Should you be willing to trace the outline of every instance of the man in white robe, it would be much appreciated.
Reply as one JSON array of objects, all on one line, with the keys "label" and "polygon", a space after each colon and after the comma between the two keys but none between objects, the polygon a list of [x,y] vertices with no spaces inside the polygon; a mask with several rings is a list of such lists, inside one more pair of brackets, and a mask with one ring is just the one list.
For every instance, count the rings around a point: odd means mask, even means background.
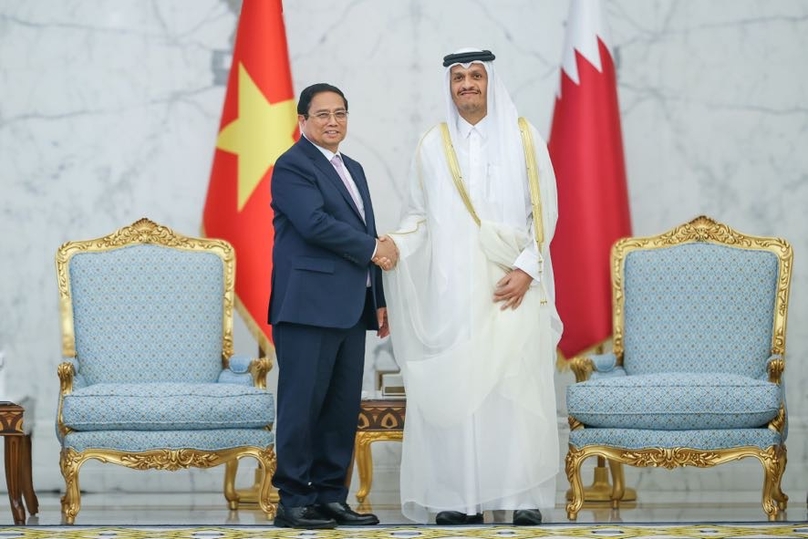
[{"label": "man in white robe", "polygon": [[446,126],[437,125],[424,134],[414,155],[402,221],[397,232],[390,234],[399,251],[398,266],[384,274],[393,349],[403,374],[407,396],[407,413],[403,440],[400,489],[403,515],[424,524],[434,512],[437,524],[482,524],[485,510],[513,510],[513,524],[530,525],[541,523],[540,509],[555,505],[555,479],[560,467],[554,386],[555,351],[563,327],[556,310],[550,244],[558,216],[555,177],[544,140],[530,123],[520,124],[516,108],[494,69],[492,52],[466,48],[443,59],[446,70]]}]

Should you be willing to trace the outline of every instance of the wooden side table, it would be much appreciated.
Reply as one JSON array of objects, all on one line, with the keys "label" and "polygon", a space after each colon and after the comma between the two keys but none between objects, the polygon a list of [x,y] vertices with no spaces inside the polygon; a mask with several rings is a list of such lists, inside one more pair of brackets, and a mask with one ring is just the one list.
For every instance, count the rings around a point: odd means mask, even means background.
[{"label": "wooden side table", "polygon": [[[18,525],[25,524],[25,507],[32,516],[38,513],[38,500],[33,489],[32,472],[31,439],[30,431],[24,428],[24,407],[9,401],[0,401],[0,435],[4,436],[5,464],[5,475],[14,523]],[[22,495],[25,499],[25,506],[23,504]]]},{"label": "wooden side table", "polygon": [[355,447],[355,458],[360,484],[356,496],[361,505],[371,489],[373,475],[372,456],[370,449],[370,444],[376,441],[401,441],[403,437],[406,403],[406,399],[373,399],[371,400],[363,400],[361,404]]}]

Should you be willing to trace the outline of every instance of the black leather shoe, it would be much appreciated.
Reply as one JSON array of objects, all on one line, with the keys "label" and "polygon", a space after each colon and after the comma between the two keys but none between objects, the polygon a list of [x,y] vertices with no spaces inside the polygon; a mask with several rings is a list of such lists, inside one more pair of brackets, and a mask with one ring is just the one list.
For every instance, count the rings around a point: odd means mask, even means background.
[{"label": "black leather shoe", "polygon": [[277,513],[274,522],[275,527],[306,529],[331,529],[336,527],[337,522],[333,519],[323,515],[313,506],[289,507],[285,507],[279,503],[277,509]]},{"label": "black leather shoe", "polygon": [[457,511],[441,511],[436,516],[436,524],[441,525],[455,525],[482,524],[484,521],[483,514],[479,513],[474,515],[470,515]]},{"label": "black leather shoe", "polygon": [[370,513],[362,514],[353,511],[347,503],[343,502],[330,502],[332,503],[319,504],[314,507],[324,516],[333,519],[338,525],[355,526],[375,525],[379,523],[379,518],[375,515]]},{"label": "black leather shoe", "polygon": [[537,509],[525,509],[521,510],[514,510],[513,519],[513,525],[530,526],[542,524],[542,513]]}]

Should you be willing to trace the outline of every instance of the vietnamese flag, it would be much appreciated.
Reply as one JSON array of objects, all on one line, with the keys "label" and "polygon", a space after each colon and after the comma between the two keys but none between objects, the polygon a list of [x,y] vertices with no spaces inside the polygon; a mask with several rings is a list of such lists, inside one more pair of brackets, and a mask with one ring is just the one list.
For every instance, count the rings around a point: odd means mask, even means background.
[{"label": "vietnamese flag", "polygon": [[203,213],[203,236],[228,240],[234,247],[236,254],[236,276],[235,281],[236,307],[264,351],[272,350],[270,326],[266,323],[272,265],[273,232],[270,188],[269,184],[274,163],[279,156],[292,145],[298,136],[296,106],[294,99],[281,0],[243,0],[207,196]]},{"label": "vietnamese flag", "polygon": [[607,341],[612,333],[612,300],[610,274],[610,250],[616,239],[631,235],[631,228],[615,69],[610,47],[610,40],[600,0],[571,0],[561,69],[559,94],[556,99],[548,147],[557,177],[559,216],[551,250],[555,276],[557,309],[564,324],[564,332],[558,348],[567,359]]}]

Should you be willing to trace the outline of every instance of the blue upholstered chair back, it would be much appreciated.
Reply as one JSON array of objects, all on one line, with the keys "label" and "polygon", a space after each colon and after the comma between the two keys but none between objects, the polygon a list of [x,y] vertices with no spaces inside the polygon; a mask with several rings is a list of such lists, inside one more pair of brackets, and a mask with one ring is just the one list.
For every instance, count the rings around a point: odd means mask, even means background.
[{"label": "blue upholstered chair back", "polygon": [[197,251],[181,250],[150,244],[140,244],[104,251],[75,253],[69,266],[77,357],[82,375],[87,383],[196,382],[215,382],[222,368],[222,332],[224,281],[223,261],[216,254]]},{"label": "blue upholstered chair back", "polygon": [[766,363],[772,348],[773,313],[777,289],[778,257],[770,251],[736,248],[710,243],[696,242],[655,249],[633,251],[626,255],[624,271],[624,350],[623,363],[627,374],[644,374],[662,372],[698,372],[731,373],[757,378],[766,375]]}]

